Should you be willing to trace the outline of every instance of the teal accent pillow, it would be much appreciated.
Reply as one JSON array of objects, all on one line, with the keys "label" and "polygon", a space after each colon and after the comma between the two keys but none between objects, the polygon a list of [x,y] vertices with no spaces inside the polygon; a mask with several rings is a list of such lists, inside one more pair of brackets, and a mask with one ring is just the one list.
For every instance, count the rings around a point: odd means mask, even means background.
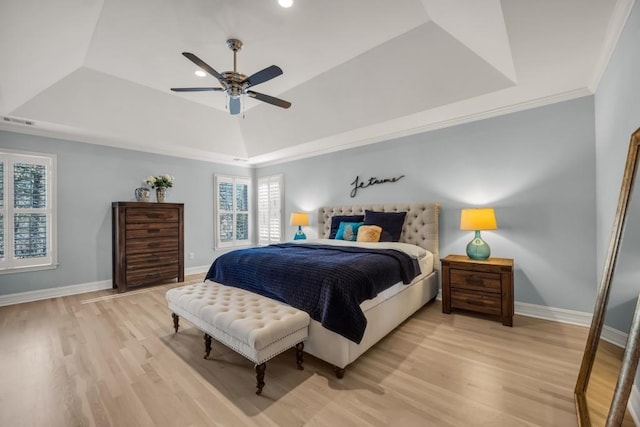
[{"label": "teal accent pillow", "polygon": [[363,222],[341,222],[338,229],[336,233],[335,239],[337,240],[356,241],[359,227],[363,225]]}]

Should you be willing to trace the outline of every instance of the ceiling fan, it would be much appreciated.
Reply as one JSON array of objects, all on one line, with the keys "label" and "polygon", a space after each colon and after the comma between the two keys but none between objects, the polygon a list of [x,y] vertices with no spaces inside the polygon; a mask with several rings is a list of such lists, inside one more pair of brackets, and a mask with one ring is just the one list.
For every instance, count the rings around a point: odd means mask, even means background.
[{"label": "ceiling fan", "polygon": [[272,79],[282,74],[282,69],[276,65],[272,65],[247,77],[243,74],[238,72],[236,68],[236,55],[242,46],[242,42],[237,39],[229,39],[226,44],[233,52],[233,71],[218,72],[191,52],[182,52],[184,56],[203,70],[207,72],[214,77],[220,82],[222,87],[171,88],[171,91],[180,92],[225,91],[229,98],[229,110],[232,115],[239,114],[241,109],[241,103],[240,99],[242,95],[247,95],[258,100],[283,108],[289,108],[292,104],[287,101],[274,97],[250,90],[249,88]]}]

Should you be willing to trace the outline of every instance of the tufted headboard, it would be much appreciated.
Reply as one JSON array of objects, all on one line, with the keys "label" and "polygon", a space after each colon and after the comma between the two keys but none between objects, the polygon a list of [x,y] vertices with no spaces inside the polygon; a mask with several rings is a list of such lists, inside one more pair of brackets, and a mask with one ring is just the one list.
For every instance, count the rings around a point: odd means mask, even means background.
[{"label": "tufted headboard", "polygon": [[365,210],[370,210],[386,212],[407,212],[400,241],[420,246],[434,254],[434,268],[439,269],[439,208],[439,204],[434,202],[425,202],[423,203],[399,204],[381,204],[321,207],[318,211],[318,237],[323,238],[329,238],[331,223],[331,217],[335,215],[363,215]]}]

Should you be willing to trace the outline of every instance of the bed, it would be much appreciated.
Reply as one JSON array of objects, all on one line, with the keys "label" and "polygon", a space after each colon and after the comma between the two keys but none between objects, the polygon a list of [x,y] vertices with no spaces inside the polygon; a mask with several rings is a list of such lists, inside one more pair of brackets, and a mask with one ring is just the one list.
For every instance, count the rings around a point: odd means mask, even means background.
[{"label": "bed", "polygon": [[[436,297],[438,290],[439,259],[438,254],[438,229],[439,203],[428,203],[343,206],[333,206],[320,208],[318,212],[318,235],[320,240],[281,244],[282,248],[265,248],[264,251],[283,250],[295,245],[312,250],[314,245],[321,244],[319,248],[333,250],[337,246],[346,246],[345,251],[355,250],[350,243],[336,240],[322,240],[328,238],[331,230],[331,218],[335,216],[354,215],[363,215],[366,210],[381,212],[406,212],[398,244],[410,253],[415,251],[413,262],[419,264],[418,276],[408,281],[405,276],[396,283],[381,291],[373,298],[362,301],[357,308],[360,316],[364,315],[362,330],[356,339],[347,339],[348,334],[334,332],[322,319],[312,319],[309,328],[309,337],[305,344],[305,351],[310,354],[333,365],[339,378],[343,377],[346,367],[425,304]],[[237,283],[225,283],[225,280],[214,280],[224,284],[243,287],[242,278],[253,276],[253,282],[258,283],[262,273],[258,271],[264,263],[256,262],[248,255],[259,257],[250,250],[246,250],[241,255],[239,250],[235,255],[237,264],[233,264],[234,258],[227,260],[227,276],[220,272],[224,270],[223,263],[216,267],[217,259],[206,277],[229,277],[235,274]],[[376,247],[373,251],[385,252],[386,244],[369,243],[362,246]],[[254,291],[270,297],[268,287]],[[256,273],[250,270],[256,267]],[[255,249],[258,253],[264,250]]]}]

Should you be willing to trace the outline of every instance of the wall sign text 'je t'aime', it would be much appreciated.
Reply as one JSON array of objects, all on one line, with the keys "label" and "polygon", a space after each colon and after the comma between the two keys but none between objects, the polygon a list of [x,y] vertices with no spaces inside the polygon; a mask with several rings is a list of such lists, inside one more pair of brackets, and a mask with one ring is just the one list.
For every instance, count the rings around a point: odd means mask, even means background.
[{"label": "wall sign text 'je t'aime'", "polygon": [[371,177],[368,181],[360,181],[359,176],[356,176],[355,180],[351,184],[353,188],[352,189],[350,195],[351,199],[355,197],[359,189],[363,189],[373,185],[388,183],[394,183],[405,177],[405,175],[401,175],[397,177],[380,179],[375,177]]}]

